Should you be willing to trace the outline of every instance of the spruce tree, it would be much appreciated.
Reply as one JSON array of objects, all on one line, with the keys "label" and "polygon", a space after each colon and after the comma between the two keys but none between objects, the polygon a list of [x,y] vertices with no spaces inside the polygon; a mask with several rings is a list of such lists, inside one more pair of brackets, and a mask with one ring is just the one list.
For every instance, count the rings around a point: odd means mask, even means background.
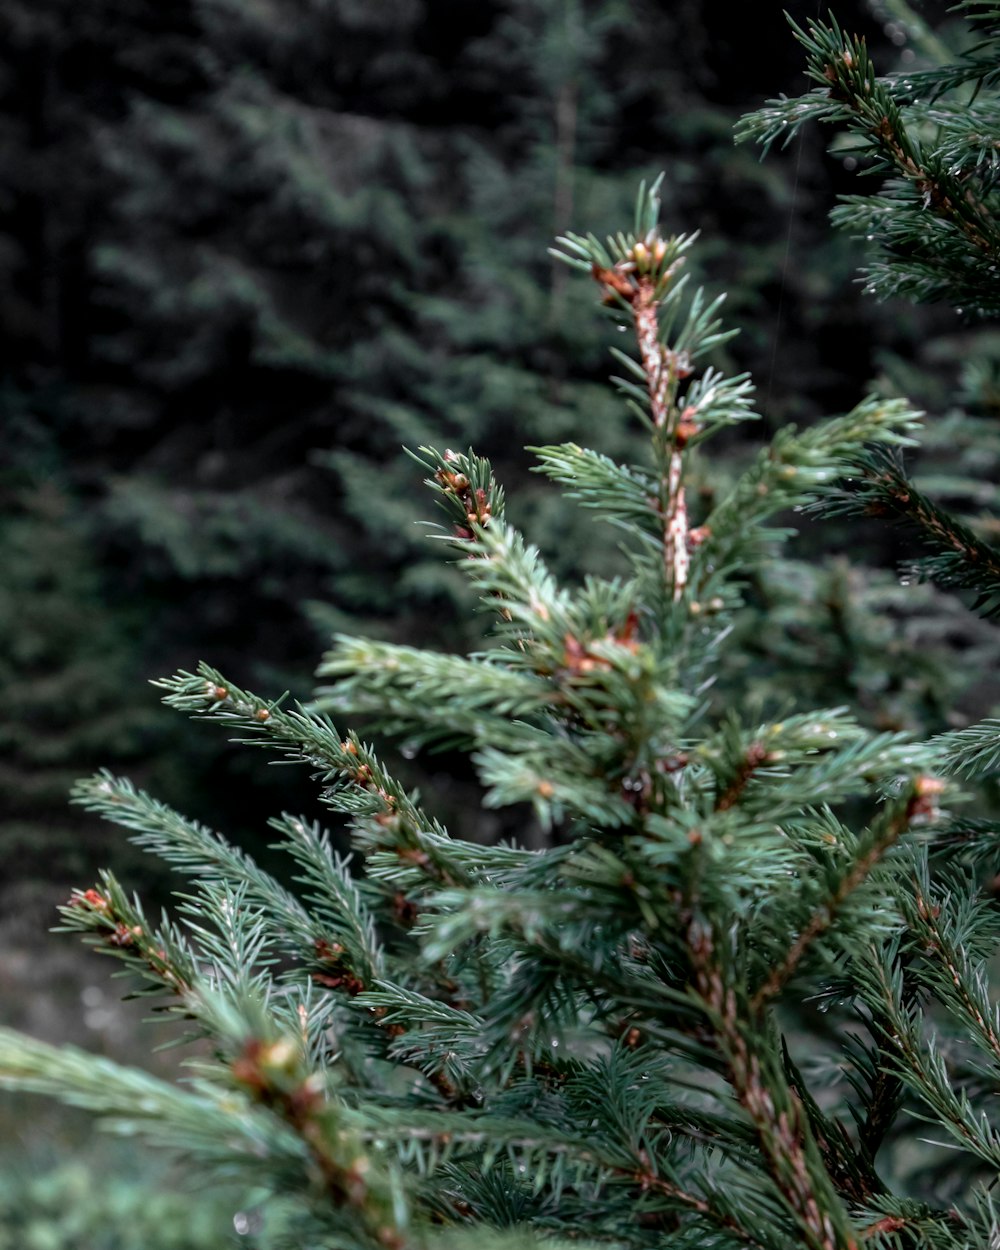
[{"label": "spruce tree", "polygon": [[[481,456],[424,448],[421,459],[449,522],[440,533],[498,623],[486,649],[466,658],[342,636],[324,660],[315,705],[292,710],[243,690],[208,666],[164,680],[167,703],[312,768],[328,807],[347,816],[365,874],[352,874],[320,826],[287,813],[272,824],[294,867],[295,889],[282,884],[222,837],[105,772],[78,786],[76,800],[130,830],[133,840],[191,877],[176,916],[151,922],[110,872],[63,908],[64,924],[122,961],[166,1011],[210,1044],[187,1085],[172,1085],[76,1051],[47,1048],[4,1033],[0,1066],[8,1083],[58,1094],[266,1190],[280,1206],[294,1244],[367,1247],[448,1244],[473,1232],[499,1246],[586,1240],[607,1245],[688,1244],[852,1246],[878,1221],[940,1219],[899,1205],[875,1171],[875,1153],[896,1117],[906,1082],[982,1152],[993,1150],[991,1134],[949,1085],[937,1051],[918,1043],[915,986],[945,981],[930,938],[923,970],[905,928],[921,924],[943,953],[958,941],[924,844],[945,785],[927,772],[928,749],[863,728],[843,710],[715,709],[708,694],[745,572],[782,538],[771,518],[812,500],[862,446],[906,443],[917,419],[905,404],[875,399],[803,433],[784,428],[727,495],[701,516],[686,491],[685,468],[711,438],[752,416],[750,379],[724,376],[704,359],[724,338],[716,300],[688,292],[681,271],[691,236],[660,236],[656,188],[640,194],[634,227],[606,241],[568,235],[562,255],[595,277],[603,304],[635,341],[619,384],[649,436],[646,464],[624,465],[570,443],[537,448],[540,470],[625,536],[623,574],[561,587],[507,516],[502,488]],[[389,773],[358,733],[339,734],[329,712],[425,746],[446,742],[472,752],[489,805],[530,805],[554,834],[547,850],[484,845],[449,834]],[[808,989],[833,1005],[827,1046],[854,1091],[860,1138],[814,1096],[780,1027],[779,1003]],[[992,913],[965,908],[957,919],[983,941]],[[973,1019],[982,995],[970,968],[963,1013]],[[973,1230],[983,1214],[971,1206],[960,1218]]]},{"label": "spruce tree", "polygon": [[[803,431],[784,426],[733,485],[711,497],[691,490],[731,428],[753,417],[750,380],[709,363],[724,337],[718,301],[688,290],[682,271],[693,238],[660,233],[656,187],[640,193],[634,226],[607,239],[567,235],[560,254],[595,281],[603,307],[632,340],[618,385],[647,438],[642,463],[620,463],[572,442],[536,447],[539,471],[622,536],[620,573],[562,585],[515,524],[489,462],[471,450],[418,453],[447,521],[437,533],[495,621],[489,640],[468,657],[341,635],[323,660],[314,704],[290,708],[242,689],[209,665],[163,680],[166,703],[311,770],[325,804],[348,821],[359,870],[353,872],[319,824],[289,813],[272,821],[292,881],[275,878],[229,841],[106,772],[78,785],[75,800],[129,830],[132,840],[188,876],[175,915],[151,922],[110,872],[64,906],[64,925],[109,955],[201,1046],[187,1083],[173,1085],[95,1057],[0,1032],[1,1079],[73,1101],[254,1190],[288,1245],[343,1247],[530,1246],[993,1247],[997,1225],[990,1189],[1000,1166],[1000,1137],[990,1112],[1000,1053],[988,961],[997,944],[995,820],[951,812],[962,795],[946,775],[983,776],[998,767],[1000,732],[990,721],[922,743],[865,727],[844,708],[804,707],[778,689],[764,702],[726,669],[733,622],[754,575],[787,542],[786,513],[809,506],[902,512],[932,545],[923,573],[973,591],[986,614],[995,613],[997,555],[988,543],[899,476],[896,451],[917,439],[918,416],[903,400],[874,398]],[[390,772],[360,733],[398,737],[413,751],[445,745],[471,754],[489,804],[540,820],[552,834],[543,850],[475,842],[475,821],[449,832]],[[804,33],[823,92],[802,109],[851,109],[923,175],[931,163],[903,140],[887,84],[870,71],[862,45],[819,23]],[[964,207],[949,214],[942,258],[890,242],[887,283],[920,298],[949,293],[947,273],[988,312],[990,279],[959,253],[981,244],[963,227]],[[902,177],[900,219],[938,206]]]}]

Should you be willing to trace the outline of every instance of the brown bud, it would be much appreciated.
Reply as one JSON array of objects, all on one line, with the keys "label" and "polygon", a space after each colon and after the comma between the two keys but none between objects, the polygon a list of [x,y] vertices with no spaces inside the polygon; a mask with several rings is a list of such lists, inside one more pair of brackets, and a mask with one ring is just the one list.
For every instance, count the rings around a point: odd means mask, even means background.
[{"label": "brown bud", "polygon": [[339,990],[353,997],[362,992],[365,988],[364,983],[351,973],[344,971],[337,975],[328,975],[320,973],[311,973],[311,980],[315,983],[334,990]]},{"label": "brown bud", "polygon": [[419,914],[418,906],[411,900],[407,898],[403,892],[399,890],[394,897],[393,902],[394,913],[398,922],[405,927],[410,927],[416,920]]},{"label": "brown bud", "polygon": [[683,449],[687,445],[689,441],[699,433],[700,427],[696,421],[682,419],[678,424],[675,431],[674,441],[675,445],[678,449]]},{"label": "brown bud", "polygon": [[425,867],[430,861],[429,857],[425,851],[418,847],[405,847],[398,850],[397,855],[400,860],[414,865],[420,867]]},{"label": "brown bud", "polygon": [[907,818],[911,820],[918,820],[922,818],[931,818],[936,815],[935,800],[946,788],[945,782],[938,778],[928,775],[921,775],[914,781],[914,792],[907,808]]},{"label": "brown bud", "polygon": [[141,927],[137,925],[129,927],[123,923],[118,923],[113,933],[109,935],[108,940],[110,944],[120,947],[128,947],[134,945],[136,939],[142,936],[143,931]]},{"label": "brown bud", "polygon": [[344,953],[345,949],[339,942],[332,942],[321,938],[314,941],[314,949],[317,959],[326,962],[332,962],[336,960]]},{"label": "brown bud", "polygon": [[745,757],[747,766],[755,768],[768,760],[768,750],[761,741],[754,741],[748,746]]},{"label": "brown bud", "polygon": [[630,303],[635,299],[636,290],[632,283],[622,274],[612,269],[604,268],[595,264],[591,267],[594,278],[606,288],[606,301],[613,302],[615,293]]}]

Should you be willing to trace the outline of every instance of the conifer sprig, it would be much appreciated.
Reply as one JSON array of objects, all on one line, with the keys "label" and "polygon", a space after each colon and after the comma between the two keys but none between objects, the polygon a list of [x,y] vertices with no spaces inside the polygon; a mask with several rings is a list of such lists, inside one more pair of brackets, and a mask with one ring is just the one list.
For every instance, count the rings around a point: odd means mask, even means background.
[{"label": "conifer sprig", "polygon": [[943,769],[971,779],[988,777],[1000,771],[1000,719],[988,718],[975,724],[939,735],[932,742],[940,754]]},{"label": "conifer sprig", "polygon": [[251,734],[236,741],[277,750],[291,762],[312,766],[322,786],[321,798],[332,810],[352,815],[356,829],[366,845],[381,845],[412,854],[413,861],[423,868],[427,879],[443,883],[469,879],[466,870],[456,863],[448,864],[447,839],[440,836],[445,831],[416,806],[397,781],[385,770],[373,752],[352,733],[342,740],[327,717],[299,709],[290,711],[235,686],[208,665],[201,664],[197,674],[183,672],[153,684],[169,691],[163,702],[198,718],[220,721],[229,729]]},{"label": "conifer sprig", "polygon": [[711,369],[687,386],[682,385],[692,376],[695,361],[731,336],[715,316],[722,298],[707,303],[700,289],[683,308],[684,279],[676,276],[696,235],[662,238],[659,229],[659,180],[648,190],[639,188],[634,233],[609,237],[604,246],[591,236],[568,235],[559,241],[564,249],[553,254],[570,264],[591,272],[614,316],[632,329],[637,343],[638,361],[616,350],[616,356],[638,381],[617,380],[620,389],[634,400],[638,413],[651,428],[656,510],[659,517],[665,575],[670,596],[675,603],[685,595],[690,565],[688,508],[684,480],[684,449],[726,425],[754,415],[750,408],[751,385],[746,375],[728,380]]},{"label": "conifer sprig", "polygon": [[[182,998],[190,992],[197,978],[197,960],[185,933],[164,914],[158,927],[150,925],[138,900],[128,896],[112,873],[104,870],[96,887],[74,891],[69,901],[60,908],[62,931],[83,933],[86,944],[121,960],[138,979],[143,988],[140,992],[155,995],[165,992]],[[178,1009],[187,1014],[187,1008],[182,1004]]]},{"label": "conifer sprig", "polygon": [[851,479],[844,487],[832,491],[817,504],[819,510],[829,515],[845,514],[888,515],[910,529],[930,554],[914,561],[907,570],[914,577],[933,581],[944,589],[970,590],[975,594],[974,609],[990,620],[1000,615],[1000,552],[977,535],[970,527],[941,507],[906,477],[900,458],[887,449],[872,448],[856,460],[851,471]]},{"label": "conifer sprig", "polygon": [[951,66],[937,67],[920,75],[877,75],[864,40],[844,33],[833,17],[828,23],[809,21],[804,28],[791,23],[795,36],[808,52],[807,75],[820,86],[800,98],[774,100],[739,123],[736,139],[755,138],[768,150],[779,138],[787,144],[805,122],[816,120],[845,127],[854,140],[852,151],[883,181],[879,193],[845,197],[832,219],[872,243],[877,258],[866,271],[867,289],[883,298],[901,294],[920,301],[948,300],[959,308],[994,316],[1000,309],[1000,210],[993,161],[996,145],[996,109],[981,103],[970,112],[968,99],[946,103],[941,96],[975,80],[979,92],[995,88],[1000,31],[985,9],[977,13],[985,28],[977,48]]},{"label": "conifer sprig", "polygon": [[91,778],[78,782],[72,793],[71,801],[110,820],[131,832],[130,840],[136,845],[163,858],[168,864],[203,881],[218,881],[243,890],[254,903],[267,905],[267,920],[296,945],[309,948],[317,935],[309,916],[295,898],[270,875],[262,871],[247,854],[232,845],[220,835],[185,817],[139,790],[128,779],[118,778],[105,770]]}]

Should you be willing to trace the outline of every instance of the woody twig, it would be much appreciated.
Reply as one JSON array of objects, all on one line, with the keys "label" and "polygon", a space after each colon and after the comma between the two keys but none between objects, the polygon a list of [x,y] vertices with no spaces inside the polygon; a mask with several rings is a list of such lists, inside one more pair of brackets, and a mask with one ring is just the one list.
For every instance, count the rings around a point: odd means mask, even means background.
[{"label": "woody twig", "polygon": [[666,249],[663,239],[647,237],[647,242],[636,243],[627,259],[610,268],[593,265],[593,276],[605,289],[609,300],[619,298],[630,307],[648,394],[652,422],[666,450],[666,469],[661,501],[664,531],[663,542],[664,560],[674,602],[682,599],[688,580],[690,562],[689,547],[689,524],[683,476],[683,450],[698,428],[691,413],[679,411],[676,401],[677,383],[692,373],[687,353],[671,351],[661,342],[657,312],[665,275],[659,271]]}]

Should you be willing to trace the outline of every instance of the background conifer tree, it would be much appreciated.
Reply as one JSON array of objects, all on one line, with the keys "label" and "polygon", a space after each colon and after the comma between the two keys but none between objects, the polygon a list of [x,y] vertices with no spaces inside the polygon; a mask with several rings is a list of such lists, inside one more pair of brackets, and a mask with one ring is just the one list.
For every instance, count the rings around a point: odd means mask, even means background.
[{"label": "background conifer tree", "polygon": [[[63,577],[51,525],[24,501],[58,493],[62,520],[92,571],[93,631],[115,639],[115,678],[84,640],[64,667],[96,689],[111,680],[121,761],[150,785],[206,814],[224,804],[233,827],[251,827],[239,757],[149,722],[144,676],[197,651],[240,671],[242,681],[308,693],[299,657],[317,644],[301,607],[322,627],[457,647],[475,644],[463,583],[419,541],[417,488],[399,447],[436,440],[488,454],[512,489],[556,570],[567,575],[598,533],[531,477],[522,444],[571,437],[621,459],[636,454],[604,388],[604,340],[537,241],[584,222],[603,233],[619,222],[638,178],[670,164],[669,228],[700,224],[706,238],[694,263],[728,287],[735,317],[747,328],[729,368],[768,371],[794,165],[800,202],[782,291],[783,327],[767,420],[804,419],[854,402],[840,346],[848,332],[858,373],[880,331],[860,332],[846,246],[831,243],[809,203],[844,173],[814,150],[763,164],[729,141],[740,106],[799,74],[791,40],[780,63],[754,64],[740,53],[745,15],[722,4],[618,6],[605,0],[498,0],[460,8],[435,0],[372,5],[297,3],[283,10],[192,0],[171,4],[11,0],[0,17],[0,114],[12,185],[1,205],[0,507],[48,580]],[[25,799],[10,845],[30,837],[65,880],[75,859],[102,844],[92,823],[83,837],[65,822],[62,774],[45,760],[73,754],[90,767],[94,705],[49,665],[17,672],[18,697],[0,710],[0,735],[17,739],[26,702],[58,706],[59,729],[38,717],[29,749],[15,754],[10,786]],[[9,654],[31,646],[18,627],[50,606],[42,590],[35,605],[10,619]],[[778,12],[753,16],[755,37],[783,29]],[[665,74],[660,48],[684,47]],[[218,785],[221,766],[235,768],[235,783]],[[822,305],[825,331],[811,325]]]}]

